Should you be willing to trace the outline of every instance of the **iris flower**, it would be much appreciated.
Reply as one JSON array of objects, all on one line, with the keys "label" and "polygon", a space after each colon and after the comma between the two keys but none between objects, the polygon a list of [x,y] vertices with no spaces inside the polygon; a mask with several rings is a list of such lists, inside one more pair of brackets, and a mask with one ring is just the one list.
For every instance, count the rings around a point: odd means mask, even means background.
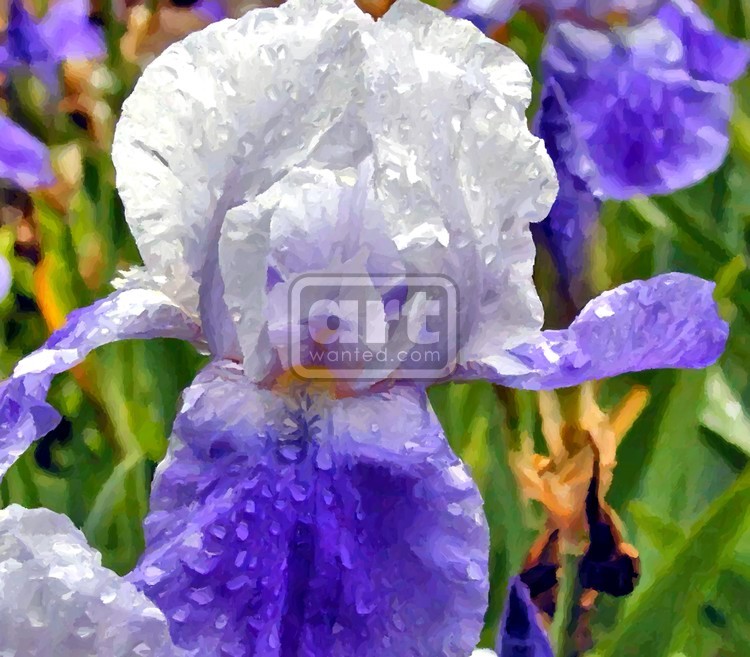
[{"label": "iris flower", "polygon": [[540,15],[547,28],[541,66],[542,90],[541,110],[536,118],[536,132],[543,138],[553,158],[560,181],[561,192],[547,222],[543,226],[563,278],[569,282],[581,275],[585,263],[584,246],[598,217],[602,199],[626,200],[640,194],[666,194],[697,183],[719,167],[727,155],[729,122],[733,107],[733,96],[729,85],[745,73],[750,55],[747,44],[722,35],[692,0],[619,0],[615,2],[590,0],[532,0],[524,2],[468,0],[458,3],[451,11],[482,26],[507,20],[521,7]]},{"label": "iris flower", "polygon": [[[674,273],[624,285],[593,300],[567,330],[542,331],[542,308],[531,277],[535,252],[529,226],[547,216],[557,190],[553,167],[541,141],[529,133],[524,114],[530,99],[530,73],[518,57],[465,21],[457,21],[415,0],[400,0],[376,23],[349,0],[291,0],[280,8],[251,11],[241,19],[218,22],[170,47],[144,71],[118,122],[113,152],[119,191],[145,266],[127,275],[110,296],[72,314],[41,348],[22,360],[0,390],[0,467],[4,472],[32,442],[55,426],[60,416],[45,400],[53,376],[77,364],[95,347],[117,340],[165,336],[191,341],[212,356],[184,395],[167,454],[154,479],[143,559],[128,577],[163,613],[178,647],[224,657],[322,655],[464,657],[477,645],[488,593],[488,534],[479,494],[465,467],[452,452],[425,395],[429,379],[411,377],[397,364],[375,379],[360,362],[362,376],[308,382],[294,377],[288,299],[295,281],[308,273],[363,276],[385,305],[395,299],[419,310],[411,281],[416,274],[448,277],[456,287],[459,351],[453,376],[539,390],[647,368],[707,366],[722,352],[728,331],[712,300],[712,283]],[[348,291],[334,287],[328,302],[340,302]],[[398,283],[379,285],[382,274]]]},{"label": "iris flower", "polygon": [[0,50],[0,67],[6,70],[21,68],[29,69],[33,72],[58,65],[64,61],[95,58],[105,54],[105,46],[101,30],[89,20],[90,6],[89,0],[57,0],[52,2],[49,9],[41,20],[35,18],[26,9],[22,0],[10,0],[8,22],[4,42]]},{"label": "iris flower", "polygon": [[[10,0],[7,29],[0,47],[0,70],[11,76],[21,73],[31,73],[37,76],[53,90],[57,89],[58,68],[62,61],[93,58],[104,54],[105,46],[100,30],[89,21],[89,0],[58,0],[52,4],[42,20],[37,20],[24,7],[22,0]],[[0,116],[0,177],[26,189],[53,184],[54,180],[48,147],[6,116]]]}]

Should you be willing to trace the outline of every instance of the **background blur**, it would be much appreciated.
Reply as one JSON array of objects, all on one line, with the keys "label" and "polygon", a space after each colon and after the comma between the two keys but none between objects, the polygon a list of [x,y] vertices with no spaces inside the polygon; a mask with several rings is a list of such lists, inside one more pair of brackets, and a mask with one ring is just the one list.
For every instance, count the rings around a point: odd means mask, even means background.
[{"label": "background blur", "polygon": [[[750,230],[750,80],[738,83],[730,156],[718,172],[694,188],[671,196],[608,204],[592,245],[591,289],[600,291],[627,281],[675,269],[715,280],[722,314],[731,322],[730,346],[718,365],[703,371],[645,373],[603,382],[595,392],[605,412],[626,400],[632,424],[618,451],[618,465],[607,499],[623,521],[625,539],[640,551],[642,577],[634,594],[626,598],[600,598],[590,624],[598,655],[616,656],[624,645],[645,657],[747,657],[750,653],[750,405],[750,261],[746,239]],[[57,181],[52,187],[27,193],[6,185],[0,192],[0,251],[12,268],[12,290],[0,303],[0,378],[9,375],[19,358],[40,345],[70,311],[106,294],[115,272],[140,261],[115,190],[109,148],[119,109],[145,64],[168,44],[211,20],[198,6],[181,8],[164,1],[132,6],[100,0],[92,5],[93,19],[106,33],[107,56],[97,61],[62,65],[60,93],[52,95],[31,75],[4,85],[3,110],[50,147]],[[154,468],[163,455],[180,394],[203,361],[189,345],[163,340],[116,344],[99,350],[77,369],[56,378],[50,399],[65,416],[63,423],[26,453],[0,484],[0,503],[47,507],[69,515],[104,556],[104,563],[122,574],[133,566],[143,547],[142,527]],[[518,571],[542,524],[539,505],[528,502],[511,469],[525,441],[543,452],[539,397],[534,393],[492,389],[488,384],[437,386],[430,395],[454,447],[469,465],[484,495],[493,539],[491,605],[486,642],[497,622],[508,577]],[[750,0],[706,0],[702,6],[724,32],[746,39],[750,32]],[[531,19],[521,14],[499,35],[536,70],[542,36]],[[548,273],[542,256],[537,272],[543,288]],[[362,2],[373,9],[384,3]],[[242,8],[229,4],[229,14]]]}]

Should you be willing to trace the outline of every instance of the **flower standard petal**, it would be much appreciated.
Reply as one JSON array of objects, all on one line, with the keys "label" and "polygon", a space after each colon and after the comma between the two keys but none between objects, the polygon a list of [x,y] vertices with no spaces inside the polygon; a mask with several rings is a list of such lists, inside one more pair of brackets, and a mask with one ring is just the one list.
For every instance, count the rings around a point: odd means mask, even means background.
[{"label": "flower standard petal", "polygon": [[53,334],[43,346],[19,362],[10,378],[0,384],[0,478],[34,440],[46,434],[57,425],[60,419],[59,414],[45,400],[53,377],[81,362],[89,352],[98,347],[118,340],[155,337],[173,337],[197,342],[201,334],[198,326],[184,311],[161,292],[153,289],[130,288],[118,291],[88,307],[72,312],[65,325]]},{"label": "flower standard petal", "polygon": [[177,657],[186,653],[173,647],[164,615],[131,584],[101,565],[101,555],[87,545],[85,537],[67,517],[45,509],[27,510],[15,504],[0,511],[0,631],[3,650],[9,654],[39,657],[48,656],[53,645],[55,657],[131,657],[136,654],[145,657]]},{"label": "flower standard petal", "polygon": [[466,378],[482,378],[513,387],[529,389],[546,389],[573,386],[589,380],[611,377],[627,372],[664,368],[701,368],[712,364],[722,354],[728,334],[728,325],[719,316],[712,296],[714,284],[691,275],[675,273],[662,275],[645,281],[633,281],[600,295],[584,308],[568,329],[542,331],[534,340],[516,345],[505,351],[489,342],[464,353],[458,376]]},{"label": "flower standard petal", "polygon": [[[528,131],[525,112],[531,97],[531,76],[525,64],[511,50],[490,40],[466,21],[456,21],[417,0],[399,0],[378,24],[378,42],[365,41],[368,49],[365,114],[372,137],[375,160],[374,182],[384,220],[399,230],[403,250],[420,248],[434,271],[445,273],[457,282],[461,299],[460,329],[468,332],[467,319],[511,333],[538,329],[541,325],[541,306],[531,279],[534,251],[528,224],[545,218],[558,190],[552,164],[541,141]],[[447,268],[453,258],[453,270]]]},{"label": "flower standard petal", "polygon": [[[178,300],[197,312],[199,284],[219,265],[213,253],[226,211],[264,191],[294,166],[306,161],[325,134],[335,126],[350,101],[363,54],[357,34],[368,29],[372,21],[347,0],[325,2],[318,6],[305,0],[294,0],[279,8],[251,11],[240,20],[218,22],[170,47],[148,67],[125,104],[116,132],[113,153],[119,187],[129,223],[148,269],[171,280]],[[227,321],[220,294],[206,302],[204,328],[211,339],[212,323]]]},{"label": "flower standard petal", "polygon": [[[489,319],[518,320],[519,328],[539,327],[540,306],[530,281],[533,251],[527,223],[544,218],[557,190],[552,169],[541,142],[530,135],[523,115],[530,96],[530,75],[520,60],[473,29],[413,0],[401,0],[377,25],[351,4],[331,0],[316,7],[300,0],[275,10],[252,12],[238,21],[223,21],[171,48],[148,68],[128,102],[117,130],[114,152],[119,184],[130,222],[147,266],[153,273],[166,276],[177,298],[189,308],[201,306],[205,331],[215,354],[240,357],[239,337],[232,338],[232,311],[225,307],[215,243],[229,211],[242,212],[297,167],[340,170],[359,167],[371,155],[375,163],[372,192],[401,252],[419,249],[434,272],[453,257],[455,268],[471,277],[484,276],[485,262],[492,263],[482,294],[475,295]],[[398,89],[410,90],[414,112],[399,123],[388,117]],[[434,133],[417,108],[434,108],[441,128]],[[456,101],[441,109],[440,100],[455,95]],[[169,112],[153,110],[165,102],[165,88]],[[434,163],[425,166],[422,155],[434,156]],[[245,45],[249,37],[256,45],[249,53]],[[257,285],[246,297],[264,293]]]},{"label": "flower standard petal", "polygon": [[464,656],[476,645],[486,605],[487,530],[478,493],[462,465],[451,452],[421,390],[407,388],[362,398],[294,403],[252,385],[237,365],[216,363],[201,375],[186,395],[168,459],[160,466],[152,495],[152,510],[146,522],[147,550],[132,578],[172,621],[173,637],[185,648],[201,645],[228,655],[381,655],[384,647],[393,654]]},{"label": "flower standard petal", "polygon": [[[494,43],[469,25],[451,19],[415,0],[400,0],[372,30],[360,33],[364,50],[362,71],[349,93],[350,100],[335,127],[319,140],[307,166],[292,168],[260,194],[252,192],[225,215],[218,258],[224,280],[226,305],[239,323],[239,339],[245,359],[258,357],[253,347],[263,332],[261,307],[280,295],[279,282],[290,283],[290,275],[333,270],[335,262],[343,268],[337,273],[386,274],[420,273],[447,275],[455,284],[461,298],[459,332],[467,335],[479,327],[513,337],[540,329],[542,308],[532,282],[534,248],[528,225],[545,217],[557,189],[551,164],[540,140],[529,133],[524,113],[530,98],[530,76],[524,64],[509,50]],[[269,277],[268,290],[264,290],[263,254],[266,248]]]}]

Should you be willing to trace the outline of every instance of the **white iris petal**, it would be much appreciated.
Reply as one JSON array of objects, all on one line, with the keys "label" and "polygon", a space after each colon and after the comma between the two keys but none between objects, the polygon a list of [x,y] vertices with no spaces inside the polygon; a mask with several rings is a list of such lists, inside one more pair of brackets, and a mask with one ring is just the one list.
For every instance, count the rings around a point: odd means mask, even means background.
[{"label": "white iris petal", "polygon": [[[346,274],[361,266],[364,273],[412,272],[447,275],[456,281],[460,298],[460,333],[466,342],[492,328],[500,345],[540,329],[542,311],[531,276],[535,252],[528,223],[545,218],[557,191],[553,168],[541,142],[529,133],[525,116],[532,81],[528,69],[513,52],[489,40],[467,22],[454,20],[416,0],[400,0],[376,23],[350,0],[291,0],[278,9],[254,10],[238,21],[222,21],[170,48],[149,66],[124,108],[117,130],[113,155],[127,217],[150,275],[167,280],[165,291],[200,318],[213,354],[244,359],[248,375],[256,380],[283,349],[269,328],[279,318],[268,316],[280,303],[266,277],[270,266],[283,283],[306,270],[290,264],[316,252],[329,254]],[[343,250],[320,243],[343,231],[347,236]],[[307,191],[298,195],[292,185],[302,175]]]}]

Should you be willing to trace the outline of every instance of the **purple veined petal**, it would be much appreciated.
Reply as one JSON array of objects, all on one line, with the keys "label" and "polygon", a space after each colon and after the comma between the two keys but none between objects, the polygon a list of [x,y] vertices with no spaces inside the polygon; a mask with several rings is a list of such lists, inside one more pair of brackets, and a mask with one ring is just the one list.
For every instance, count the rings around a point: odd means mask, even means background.
[{"label": "purple veined petal", "polygon": [[744,74],[750,59],[750,48],[747,43],[725,36],[718,31],[712,21],[702,13],[699,7],[690,0],[669,0],[658,13],[658,18],[665,26],[676,34],[684,45],[687,62],[691,75],[697,79],[727,84],[732,83]]},{"label": "purple veined petal", "polygon": [[571,172],[571,168],[577,171],[585,171],[591,168],[585,161],[588,157],[586,148],[571,127],[562,92],[556,82],[549,79],[543,91],[541,106],[535,120],[536,126],[535,131],[542,138],[555,165],[560,187],[560,191],[547,219],[535,227],[545,238],[564,286],[571,290],[580,279],[586,268],[586,246],[599,217],[601,203],[591,191],[587,180]]},{"label": "purple veined petal", "polygon": [[[226,211],[261,194],[293,167],[305,162],[326,134],[335,128],[351,104],[364,53],[358,34],[367,32],[374,22],[348,0],[321,2],[297,0],[279,7],[252,10],[238,21],[219,21],[171,46],[147,67],[123,108],[112,145],[118,185],[126,210],[127,219],[145,263],[153,275],[166,276],[169,292],[191,311],[198,312],[199,286],[209,278],[213,283],[200,296],[222,296],[215,248]],[[211,304],[203,324],[210,342],[214,331],[208,322],[232,324],[227,310]],[[226,356],[226,349],[216,348],[213,352]]]},{"label": "purple veined petal", "polygon": [[421,389],[397,387],[387,393],[343,400],[292,400],[253,386],[239,365],[223,361],[209,365],[186,392],[184,406],[176,421],[168,455],[157,471],[146,528],[146,552],[131,578],[169,618],[173,640],[184,648],[200,647],[207,653],[236,657],[331,656],[381,657],[384,653],[396,655],[466,657],[477,642],[486,606],[488,537],[480,496],[462,464],[451,451]]},{"label": "purple veined petal", "polygon": [[457,378],[481,378],[512,387],[537,390],[574,386],[588,380],[600,379],[642,370],[668,368],[702,368],[714,363],[723,351],[728,335],[728,325],[719,316],[712,295],[715,284],[688,274],[670,273],[644,281],[633,281],[604,293],[587,304],[568,329],[542,331],[537,338],[521,343],[506,351],[494,348],[490,342],[470,353],[464,354],[463,363]]},{"label": "purple veined petal", "polygon": [[668,193],[700,181],[722,164],[728,148],[728,125],[733,105],[732,91],[726,85],[694,79],[690,74],[683,45],[672,31],[654,19],[633,28],[625,28],[607,33],[582,28],[570,23],[555,24],[548,33],[542,64],[544,77],[557,83],[565,101],[571,127],[586,146],[588,155],[585,162],[593,165],[593,171],[575,168],[576,162],[567,163],[573,174],[590,181],[593,193],[616,199],[628,199],[635,195]]},{"label": "purple veined petal", "polygon": [[44,144],[6,116],[0,114],[0,179],[8,180],[25,189],[29,189],[52,184],[55,179],[51,164],[49,150]]},{"label": "purple veined petal", "polygon": [[100,29],[90,21],[89,17],[91,9],[89,0],[54,0],[40,24],[40,30],[51,56],[55,61],[89,59],[103,56],[106,52],[106,48],[103,35]]},{"label": "purple veined petal", "polygon": [[[342,179],[338,187],[362,186],[370,204],[359,204],[346,219],[366,237],[363,225],[374,226],[389,240],[385,247],[411,264],[419,259],[418,273],[440,274],[466,284],[458,334],[469,334],[476,324],[510,333],[541,327],[541,306],[532,283],[534,247],[528,224],[546,217],[558,191],[553,168],[541,141],[529,133],[525,112],[531,97],[529,70],[513,52],[494,43],[464,21],[456,21],[418,0],[400,0],[377,23],[359,9],[354,0],[291,0],[280,7],[249,12],[239,20],[218,22],[170,47],[147,68],[124,107],[112,150],[127,218],[149,272],[166,280],[164,290],[200,316],[209,347],[216,357],[236,359],[267,355],[270,350],[255,346],[265,336],[264,291],[268,293],[267,272],[281,273],[263,244],[267,216],[277,211],[265,203],[303,169]],[[237,218],[254,243],[228,239],[254,248],[253,259],[225,260],[228,233]],[[323,242],[316,231],[300,231],[290,248],[291,255],[314,251]],[[389,257],[382,244],[360,239],[361,254],[347,254],[346,265],[354,267],[355,257]],[[282,210],[305,218],[311,207],[300,204]],[[363,207],[371,214],[365,218],[352,213]],[[363,167],[369,160],[372,170],[366,179]],[[297,197],[282,195],[288,207]],[[423,121],[427,109],[433,120]]]},{"label": "purple veined petal", "polygon": [[189,657],[172,644],[164,615],[134,586],[101,564],[101,555],[87,544],[85,537],[66,516],[44,509],[28,510],[14,504],[0,511],[0,620],[3,653],[27,657],[45,657],[53,653],[57,657],[131,657],[138,655],[153,657]]},{"label": "purple veined petal", "polygon": [[528,589],[517,575],[510,581],[496,648],[499,657],[553,657],[553,652],[547,635],[539,619],[538,611],[533,603]]},{"label": "purple veined petal", "polygon": [[89,352],[98,347],[119,340],[156,337],[172,337],[196,342],[200,337],[200,329],[184,311],[161,292],[153,289],[128,288],[118,291],[92,305],[70,313],[64,326],[52,334],[45,344],[19,362],[10,378],[0,384],[0,477],[36,439],[46,434],[58,424],[60,417],[56,410],[45,401],[53,377],[81,362]]}]

